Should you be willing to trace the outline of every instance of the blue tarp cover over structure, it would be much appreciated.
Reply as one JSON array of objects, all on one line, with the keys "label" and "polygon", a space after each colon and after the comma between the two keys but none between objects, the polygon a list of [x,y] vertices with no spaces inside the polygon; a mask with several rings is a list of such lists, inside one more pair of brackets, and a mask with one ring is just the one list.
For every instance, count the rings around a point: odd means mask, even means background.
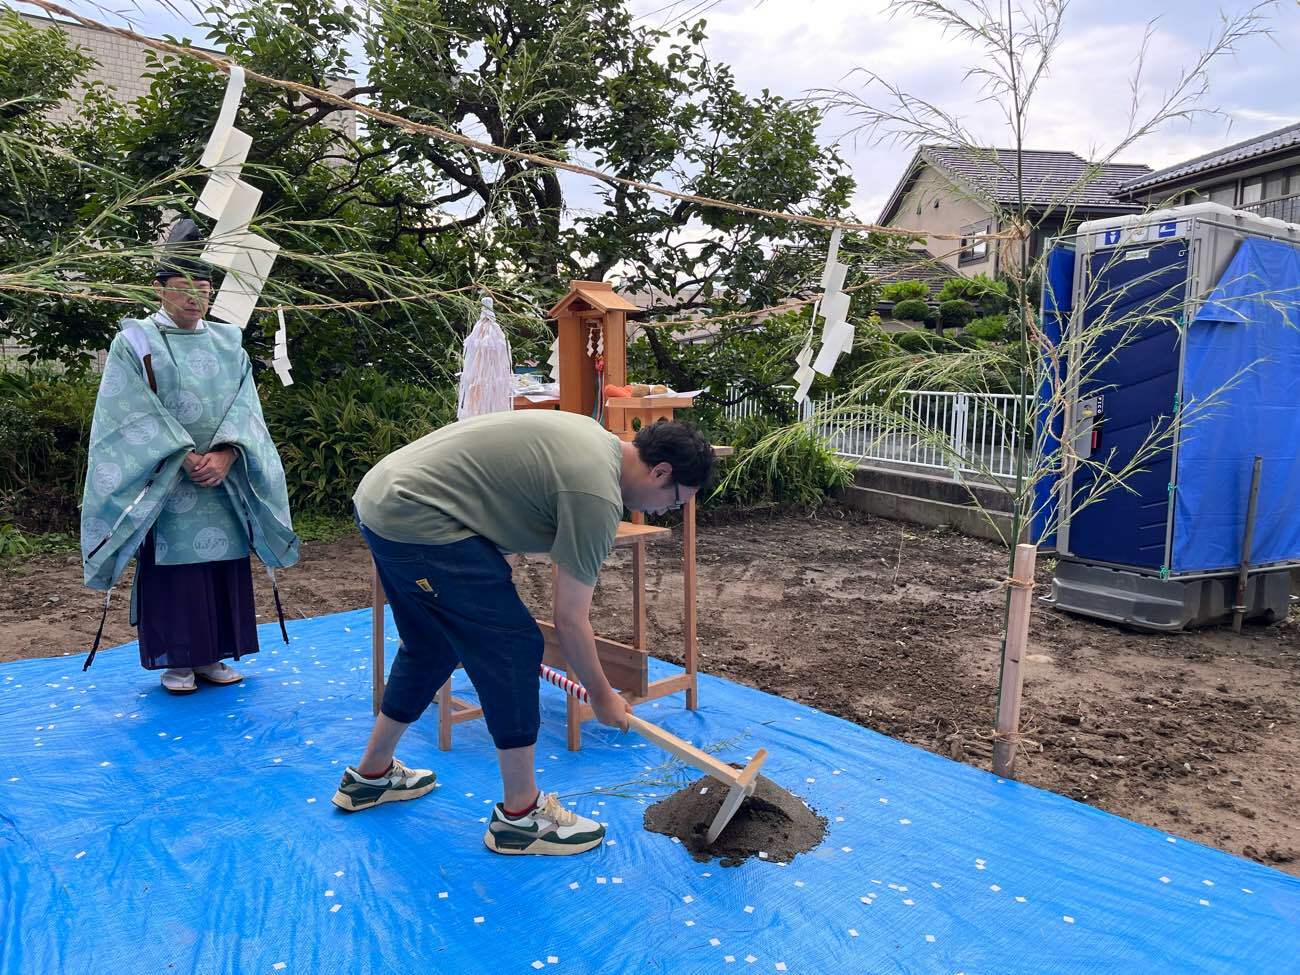
[{"label": "blue tarp cover over structure", "polygon": [[173,699],[138,665],[134,644],[106,654],[84,675],[73,658],[6,664],[0,676],[0,972],[4,975],[212,973],[634,973],[765,972],[1007,975],[1053,973],[1280,973],[1300,971],[1300,879],[927,753],[803,706],[719,679],[703,678],[698,713],[668,698],[640,713],[699,743],[723,743],[722,758],[736,761],[762,744],[772,753],[764,772],[806,798],[831,824],[825,843],[786,866],[755,859],[735,868],[695,862],[671,839],[641,830],[642,804],[606,791],[644,776],[665,757],[634,737],[589,725],[583,752],[564,751],[562,694],[548,686],[537,757],[541,783],[572,793],[576,808],[610,823],[611,842],[596,853],[573,858],[497,857],[481,847],[482,823],[499,791],[494,756],[481,721],[458,726],[452,753],[438,752],[432,713],[410,730],[399,753],[408,763],[436,767],[442,787],[425,798],[347,816],[328,802],[344,764],[355,759],[369,730],[369,613],[360,611],[293,623],[288,648],[266,627],[263,653],[245,660],[246,684]]},{"label": "blue tarp cover over structure", "polygon": [[1236,567],[1240,560],[1254,456],[1264,457],[1251,561],[1259,565],[1300,559],[1300,248],[1258,237],[1245,239],[1209,299],[1201,306],[1188,330],[1183,389],[1184,410],[1192,410],[1196,418],[1184,427],[1179,452],[1172,569],[1176,571],[1197,571]]},{"label": "blue tarp cover over structure", "polygon": [[[1073,282],[1076,254],[1073,247],[1057,244],[1047,255],[1043,296],[1043,316],[1041,325],[1045,341],[1053,348],[1059,347],[1073,305]],[[1036,450],[1042,457],[1057,458],[1063,429],[1064,412],[1058,408],[1053,411],[1053,402],[1066,380],[1068,364],[1062,355],[1060,362],[1052,363],[1044,356],[1040,370],[1035,423]],[[1035,482],[1031,542],[1042,547],[1055,546],[1059,516],[1056,490],[1060,479],[1059,472],[1045,472]]]}]

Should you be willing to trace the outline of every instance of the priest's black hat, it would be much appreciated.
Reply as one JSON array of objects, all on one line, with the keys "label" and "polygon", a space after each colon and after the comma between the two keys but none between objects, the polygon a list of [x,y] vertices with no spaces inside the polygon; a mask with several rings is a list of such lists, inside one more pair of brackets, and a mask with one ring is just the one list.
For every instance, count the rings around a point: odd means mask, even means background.
[{"label": "priest's black hat", "polygon": [[198,259],[199,246],[205,238],[193,219],[185,218],[176,222],[171,229],[155,274],[155,280],[164,282],[169,278],[180,276],[195,280],[212,281],[212,268]]}]

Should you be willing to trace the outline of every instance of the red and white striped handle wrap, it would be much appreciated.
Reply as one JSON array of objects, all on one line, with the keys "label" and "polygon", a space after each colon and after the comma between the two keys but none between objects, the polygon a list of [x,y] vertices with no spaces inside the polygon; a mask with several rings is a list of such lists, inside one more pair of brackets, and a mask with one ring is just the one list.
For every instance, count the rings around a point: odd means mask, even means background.
[{"label": "red and white striped handle wrap", "polygon": [[542,678],[559,687],[567,693],[585,703],[589,703],[589,696],[587,691],[582,685],[559,672],[545,665],[541,665],[539,669]]}]

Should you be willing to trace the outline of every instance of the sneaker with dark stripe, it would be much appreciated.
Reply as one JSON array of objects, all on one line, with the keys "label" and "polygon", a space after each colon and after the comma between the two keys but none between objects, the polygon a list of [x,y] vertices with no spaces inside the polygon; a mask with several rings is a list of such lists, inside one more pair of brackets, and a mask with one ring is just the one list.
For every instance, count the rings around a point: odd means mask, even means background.
[{"label": "sneaker with dark stripe", "polygon": [[555,793],[541,793],[534,809],[520,817],[514,818],[507,816],[501,803],[496,804],[483,842],[493,852],[511,855],[571,855],[585,852],[601,844],[605,834],[605,826],[591,819],[579,816],[563,807]]},{"label": "sneaker with dark stripe", "polygon": [[394,758],[392,766],[384,775],[374,778],[363,777],[355,768],[348,766],[345,770],[339,787],[332,799],[336,806],[346,811],[352,812],[389,802],[413,799],[424,795],[435,787],[436,776],[433,771],[425,769],[410,769]]}]

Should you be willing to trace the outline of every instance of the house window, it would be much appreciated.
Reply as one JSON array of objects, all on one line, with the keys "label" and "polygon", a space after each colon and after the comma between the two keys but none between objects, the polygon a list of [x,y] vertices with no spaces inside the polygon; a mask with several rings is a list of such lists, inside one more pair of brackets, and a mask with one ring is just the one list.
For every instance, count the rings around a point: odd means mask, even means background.
[{"label": "house window", "polygon": [[1295,167],[1288,171],[1288,180],[1287,195],[1300,195],[1300,167]]},{"label": "house window", "polygon": [[1263,198],[1267,200],[1279,199],[1287,194],[1287,177],[1285,172],[1279,171],[1265,176]]},{"label": "house window", "polygon": [[1239,205],[1244,206],[1255,204],[1261,201],[1263,194],[1263,180],[1261,176],[1243,181],[1241,187],[1240,201]]},{"label": "house window", "polygon": [[991,221],[985,221],[980,223],[968,225],[961,228],[962,239],[959,260],[959,266],[984,262],[988,256],[988,239],[981,237],[974,240],[976,234],[985,234],[991,232]]},{"label": "house window", "polygon": [[1225,185],[1214,187],[1209,192],[1209,198],[1211,202],[1225,205],[1230,207],[1235,205],[1236,201],[1236,188],[1235,184],[1225,184]]}]

